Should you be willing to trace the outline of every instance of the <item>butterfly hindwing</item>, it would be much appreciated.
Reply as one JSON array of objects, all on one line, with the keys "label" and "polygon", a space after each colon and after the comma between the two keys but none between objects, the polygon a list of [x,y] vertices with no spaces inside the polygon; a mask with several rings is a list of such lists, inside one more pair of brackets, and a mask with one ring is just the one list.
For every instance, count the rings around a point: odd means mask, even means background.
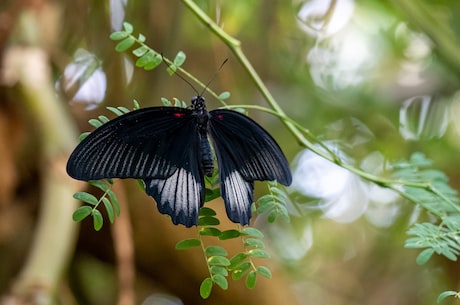
[{"label": "butterfly hindwing", "polygon": [[250,206],[253,201],[253,180],[276,180],[285,185],[290,185],[292,178],[287,160],[275,140],[258,124],[247,116],[234,111],[221,109],[210,111],[210,120],[208,129],[213,141],[218,163],[221,186],[221,193],[225,203],[228,216],[233,221],[244,225],[248,224],[251,214]]},{"label": "butterfly hindwing", "polygon": [[179,141],[183,145],[181,149],[184,153],[184,159],[179,168],[170,176],[166,178],[154,179],[144,179],[147,194],[153,197],[157,203],[158,210],[162,213],[170,215],[174,224],[184,224],[187,228],[197,224],[199,208],[204,204],[204,177],[200,167],[201,161],[200,140],[200,136],[198,132],[193,132],[188,129],[183,129],[181,134],[174,134],[175,138],[169,141]]}]

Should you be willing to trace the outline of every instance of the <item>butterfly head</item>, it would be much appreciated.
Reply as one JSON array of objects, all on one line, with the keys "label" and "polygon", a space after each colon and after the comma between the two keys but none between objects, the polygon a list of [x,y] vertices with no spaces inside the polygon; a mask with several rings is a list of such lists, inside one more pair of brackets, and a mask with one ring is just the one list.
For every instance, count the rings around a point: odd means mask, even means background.
[{"label": "butterfly head", "polygon": [[194,96],[191,101],[191,108],[196,111],[199,112],[206,111],[205,98],[200,95],[196,95],[198,96]]}]

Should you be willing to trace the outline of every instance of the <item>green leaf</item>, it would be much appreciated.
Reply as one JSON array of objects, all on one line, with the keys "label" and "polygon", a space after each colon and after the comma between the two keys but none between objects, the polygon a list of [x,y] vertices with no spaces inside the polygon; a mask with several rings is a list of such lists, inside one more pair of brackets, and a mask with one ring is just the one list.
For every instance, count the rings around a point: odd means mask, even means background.
[{"label": "green leaf", "polygon": [[150,49],[146,46],[143,45],[133,50],[132,52],[136,57],[140,57],[146,54],[149,50]]},{"label": "green leaf", "polygon": [[230,259],[231,264],[227,267],[230,269],[234,269],[240,265],[248,256],[246,253],[239,253],[235,255]]},{"label": "green leaf", "polygon": [[205,202],[208,202],[220,197],[221,196],[220,191],[220,189],[212,189],[206,188],[205,191]]},{"label": "green leaf", "polygon": [[119,32],[114,32],[109,35],[110,39],[116,41],[124,39],[129,36],[129,33],[122,31],[117,31]]},{"label": "green leaf", "polygon": [[106,123],[110,121],[106,116],[102,115],[98,116],[99,121],[105,124]]},{"label": "green leaf", "polygon": [[115,194],[112,190],[108,190],[107,193],[109,195],[111,203],[112,203],[114,210],[115,213],[118,217],[120,214],[120,207],[119,202],[116,195]]},{"label": "green leaf", "polygon": [[269,279],[273,278],[272,277],[272,275],[270,269],[264,266],[258,266],[256,269],[257,273],[258,273],[263,276]]},{"label": "green leaf", "polygon": [[257,273],[256,271],[250,271],[246,278],[246,283],[245,283],[247,288],[250,289],[254,289],[256,285]]},{"label": "green leaf", "polygon": [[172,106],[172,104],[167,98],[163,97],[161,97],[161,101],[164,106]]},{"label": "green leaf", "polygon": [[189,249],[195,247],[201,246],[201,241],[197,239],[186,239],[178,242],[175,247],[177,251],[178,250],[182,250]]},{"label": "green leaf", "polygon": [[87,182],[90,184],[90,185],[95,187],[98,188],[104,192],[106,192],[109,188],[110,190],[110,186],[103,182],[105,181],[101,180],[91,180]]},{"label": "green leaf", "polygon": [[77,222],[79,222],[91,214],[92,210],[93,209],[89,206],[82,206],[73,212],[72,219]]},{"label": "green leaf", "polygon": [[80,142],[84,140],[91,132],[86,132],[82,133],[79,137],[79,140]]},{"label": "green leaf", "polygon": [[136,66],[138,67],[142,67],[146,70],[150,70],[153,69],[159,65],[162,61],[162,57],[157,53],[152,50],[148,49],[150,50],[147,52],[136,61]]},{"label": "green leaf", "polygon": [[241,237],[241,232],[237,230],[231,229],[229,230],[227,230],[223,231],[219,237],[220,240],[225,240],[239,237],[240,235]]},{"label": "green leaf", "polygon": [[212,290],[213,282],[213,280],[212,279],[208,277],[209,278],[204,279],[201,284],[200,287],[200,295],[203,299],[207,299],[210,295]]},{"label": "green leaf", "polygon": [[434,250],[430,248],[428,248],[419,253],[419,254],[416,259],[416,263],[419,265],[423,265],[424,264],[431,258],[434,253]]},{"label": "green leaf", "polygon": [[228,283],[227,279],[223,276],[219,274],[217,274],[213,276],[213,281],[220,287],[224,290],[227,290],[228,288]]},{"label": "green leaf", "polygon": [[133,99],[133,110],[138,110],[140,109],[140,105],[138,101],[135,99]]},{"label": "green leaf", "polygon": [[227,252],[223,247],[219,246],[208,246],[205,250],[205,254],[208,256],[227,256],[228,254]]},{"label": "green leaf", "polygon": [[176,67],[173,63],[172,65],[169,65],[166,71],[167,71],[167,72],[171,77],[177,70],[177,65]]},{"label": "green leaf", "polygon": [[186,59],[186,55],[183,51],[179,51],[175,57],[173,61],[173,63],[176,67],[180,67],[185,61]]},{"label": "green leaf", "polygon": [[445,291],[440,294],[439,295],[437,299],[437,300],[438,305],[440,303],[445,299],[450,296],[454,296],[458,298],[459,298],[459,292],[453,291]]},{"label": "green leaf", "polygon": [[96,119],[91,119],[87,122],[91,125],[96,128],[98,128],[103,125],[103,123]]},{"label": "green leaf", "polygon": [[126,22],[123,22],[123,27],[125,32],[132,33],[133,31],[133,27],[130,23]]},{"label": "green leaf", "polygon": [[120,106],[116,108],[118,109],[124,114],[131,112],[132,111],[127,108],[122,106]]},{"label": "green leaf", "polygon": [[201,208],[200,208],[199,212],[199,216],[215,216],[216,214],[216,212],[211,208],[207,207],[203,207]]},{"label": "green leaf", "polygon": [[98,210],[93,210],[92,213],[93,221],[93,225],[95,230],[98,231],[102,228],[103,224],[103,217],[100,211]]},{"label": "green leaf", "polygon": [[214,275],[219,274],[223,276],[228,276],[228,272],[226,268],[221,266],[213,265],[215,266],[211,266],[210,271],[210,273]]},{"label": "green leaf", "polygon": [[221,93],[220,93],[218,97],[219,99],[224,100],[228,99],[230,96],[231,95],[230,92],[226,91],[225,91]]},{"label": "green leaf", "polygon": [[198,225],[201,226],[212,226],[219,225],[220,223],[220,222],[217,218],[210,216],[203,216],[205,217],[200,217],[198,221]]},{"label": "green leaf", "polygon": [[250,262],[246,262],[242,264],[236,269],[232,270],[232,279],[234,280],[238,280],[244,276],[249,270],[251,268],[251,264]]},{"label": "green leaf", "polygon": [[255,228],[251,227],[247,227],[242,230],[245,235],[252,236],[258,238],[262,238],[264,237],[263,233],[259,230]]},{"label": "green leaf", "polygon": [[221,231],[219,229],[211,227],[205,227],[200,229],[199,234],[202,236],[219,236],[221,235]]},{"label": "green leaf", "polygon": [[83,202],[93,205],[97,205],[98,203],[98,199],[93,195],[86,192],[78,192],[74,194],[73,197],[74,198]]},{"label": "green leaf", "polygon": [[261,249],[253,249],[248,252],[249,256],[259,258],[269,258],[270,256],[265,250]]},{"label": "green leaf", "polygon": [[123,113],[118,109],[114,107],[109,106],[105,108],[112,112],[116,115],[119,116],[123,115]]},{"label": "green leaf", "polygon": [[176,98],[173,98],[174,102],[174,107],[181,107],[183,104],[184,103],[180,100]]},{"label": "green leaf", "polygon": [[138,41],[142,42],[142,43],[146,41],[146,37],[142,34],[139,34],[138,37]]},{"label": "green leaf", "polygon": [[278,217],[278,213],[275,211],[271,211],[273,212],[270,212],[267,218],[267,219],[269,223],[274,223],[277,217]]},{"label": "green leaf", "polygon": [[258,248],[264,248],[264,243],[261,239],[251,238],[247,238],[246,240],[245,238],[244,245],[246,246]]},{"label": "green leaf", "polygon": [[103,197],[102,200],[106,209],[106,210],[110,223],[113,224],[115,219],[113,207],[108,198],[107,197]]},{"label": "green leaf", "polygon": [[228,266],[230,265],[230,261],[225,257],[221,256],[210,256],[207,261],[210,266],[214,265],[223,266]]},{"label": "green leaf", "polygon": [[136,42],[135,38],[131,36],[130,36],[122,40],[116,45],[115,50],[118,52],[123,52],[127,50],[133,46]]}]

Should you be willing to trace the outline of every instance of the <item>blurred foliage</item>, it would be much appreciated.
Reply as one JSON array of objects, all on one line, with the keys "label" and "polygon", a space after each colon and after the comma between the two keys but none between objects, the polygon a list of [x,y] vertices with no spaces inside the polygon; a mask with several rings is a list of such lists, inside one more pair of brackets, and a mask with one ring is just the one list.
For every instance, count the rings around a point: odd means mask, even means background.
[{"label": "blurred foliage", "polygon": [[[417,182],[442,182],[445,190],[460,189],[459,160],[460,140],[459,64],[460,4],[456,1],[322,1],[325,7],[304,15],[307,5],[318,1],[200,1],[195,2],[229,34],[241,41],[243,50],[283,110],[320,139],[340,144],[340,150],[354,167],[364,166],[377,151],[382,157],[379,163],[371,165],[376,175],[387,174],[388,164],[404,164]],[[265,217],[257,219],[255,225],[262,231],[274,264],[273,287],[261,280],[265,288],[241,292],[235,284],[231,300],[217,293],[206,302],[235,304],[249,299],[273,305],[280,293],[290,292],[307,303],[350,304],[398,303],[413,304],[432,304],[441,291],[456,289],[459,281],[458,264],[432,253],[457,254],[456,237],[444,230],[457,227],[457,220],[449,214],[427,212],[401,198],[379,206],[367,205],[361,217],[350,224],[325,218],[315,198],[290,194],[293,206],[287,205],[292,220],[287,224],[280,219],[268,224]],[[129,107],[134,97],[144,106],[160,105],[162,96],[186,99],[195,92],[179,78],[169,76],[160,69],[153,71],[134,70],[135,58],[114,52],[114,43],[107,38],[111,32],[121,30],[121,22],[127,20],[148,39],[149,46],[170,58],[180,50],[186,51],[187,61],[181,66],[199,79],[207,81],[226,58],[230,59],[210,86],[215,92],[230,91],[232,96],[225,103],[265,105],[260,93],[227,48],[178,1],[157,0],[129,2],[71,1],[48,3],[41,8],[24,6],[13,10],[11,1],[0,4],[0,8],[13,18],[30,9],[47,20],[38,26],[28,26],[26,17],[18,18],[7,41],[0,35],[0,42],[8,41],[8,45],[24,44],[24,33],[17,30],[20,23],[32,33],[41,33],[35,44],[48,51],[56,80],[61,78],[77,49],[85,49],[97,57],[101,69],[108,77],[103,105]],[[205,275],[192,266],[203,259],[178,255],[167,251],[179,240],[191,237],[177,228],[163,227],[150,201],[143,205],[137,188],[132,192],[128,189],[136,247],[138,303],[159,292],[177,296],[185,303],[200,304],[198,288]],[[113,290],[94,299],[84,284],[106,281],[114,276],[109,272],[98,272],[93,263],[106,267],[113,262],[110,233],[104,228],[96,234],[84,221],[72,268],[79,270],[68,275],[72,290],[81,304],[113,304]],[[5,292],[20,266],[32,233],[35,214],[29,211],[14,217],[4,216],[4,223],[22,224],[22,232],[3,231],[2,244],[1,265],[0,289]],[[251,115],[272,133],[290,159],[294,159],[300,147],[277,119],[262,112],[250,111]],[[73,101],[70,109],[82,130],[88,130],[87,119],[110,113],[99,107],[87,112],[73,96],[76,92],[57,86],[65,101]],[[430,97],[429,107],[417,102],[405,118],[401,114],[405,101],[422,96]],[[384,212],[391,208],[395,211],[383,227],[371,221],[371,207],[386,218]],[[22,182],[39,169],[25,159],[19,161]],[[447,118],[437,122],[430,114],[433,104],[442,106]],[[411,157],[415,151],[423,152],[430,164],[417,164]],[[429,247],[425,251],[404,249],[408,227],[411,238],[405,246]],[[347,2],[352,5],[348,19],[336,25],[337,16],[347,16]],[[209,97],[208,104],[211,109],[222,105]],[[21,99],[9,91],[10,105]],[[433,258],[422,267],[415,264],[417,256],[422,263],[429,257]],[[275,278],[285,279],[283,287]],[[5,143],[10,143],[12,137],[5,137]],[[455,296],[455,290],[444,295]],[[60,22],[52,23],[53,18],[59,18]],[[434,238],[426,244],[429,234]],[[420,191],[416,196],[429,195]],[[403,134],[414,135],[409,140]],[[97,70],[92,64],[87,69]],[[453,300],[447,297],[443,304]]]}]

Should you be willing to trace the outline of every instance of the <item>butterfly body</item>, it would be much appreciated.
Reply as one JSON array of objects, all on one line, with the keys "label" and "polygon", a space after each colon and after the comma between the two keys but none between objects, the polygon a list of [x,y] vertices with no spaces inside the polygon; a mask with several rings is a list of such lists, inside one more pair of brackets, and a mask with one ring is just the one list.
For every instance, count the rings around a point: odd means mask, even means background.
[{"label": "butterfly body", "polygon": [[182,224],[189,227],[197,224],[198,210],[204,203],[204,176],[211,176],[214,169],[214,159],[208,136],[212,141],[218,164],[221,192],[229,219],[243,225],[248,224],[251,216],[250,207],[253,201],[254,180],[276,180],[285,185],[289,185],[292,179],[287,160],[275,140],[257,123],[243,114],[230,110],[218,109],[207,112],[204,97],[196,96],[188,108],[170,107],[152,107],[140,109],[120,116],[106,123],[87,136],[72,153],[67,164],[67,171],[70,176],[79,180],[95,180],[107,178],[129,178],[142,179],[146,186],[146,192],[156,200],[159,212],[170,215],[174,224]]}]

